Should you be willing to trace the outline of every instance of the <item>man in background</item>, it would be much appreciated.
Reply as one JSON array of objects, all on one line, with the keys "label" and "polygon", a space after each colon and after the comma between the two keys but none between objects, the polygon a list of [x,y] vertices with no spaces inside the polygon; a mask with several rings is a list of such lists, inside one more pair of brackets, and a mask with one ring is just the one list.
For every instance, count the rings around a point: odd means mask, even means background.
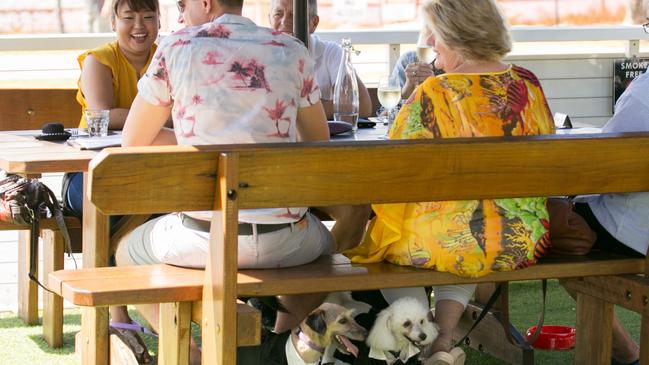
[{"label": "man in background", "polygon": [[[328,119],[333,119],[333,93],[338,70],[342,59],[343,51],[339,45],[333,42],[321,40],[316,36],[312,34],[316,29],[319,23],[319,17],[317,13],[317,4],[316,0],[308,0],[309,28],[310,39],[309,40],[309,52],[315,63],[315,71],[316,81],[321,92],[321,101]],[[269,15],[271,27],[275,30],[293,35],[293,0],[271,0],[271,6]],[[372,115],[372,103],[367,89],[361,80],[357,77],[359,93],[359,117],[366,118]]]}]

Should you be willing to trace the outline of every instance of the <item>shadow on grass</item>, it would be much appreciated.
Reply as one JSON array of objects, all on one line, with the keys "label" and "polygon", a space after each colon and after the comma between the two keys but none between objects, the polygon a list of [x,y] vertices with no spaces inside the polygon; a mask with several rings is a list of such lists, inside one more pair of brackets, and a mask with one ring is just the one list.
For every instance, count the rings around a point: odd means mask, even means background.
[{"label": "shadow on grass", "polygon": [[[74,353],[74,337],[78,330],[74,329],[63,332],[63,344],[61,348],[51,348],[44,339],[42,333],[42,325],[28,326],[18,317],[14,315],[10,316],[4,316],[0,317],[0,330],[4,330],[13,331],[17,330],[21,333],[26,330],[30,333],[25,336],[30,339],[42,352],[47,354],[68,355]],[[64,314],[64,326],[80,327],[81,316],[77,313]]]},{"label": "shadow on grass", "polygon": [[74,353],[74,338],[77,331],[70,332],[63,332],[63,343],[62,347],[58,348],[51,348],[45,341],[42,335],[30,335],[28,336],[38,347],[43,353],[49,354],[66,355]]}]

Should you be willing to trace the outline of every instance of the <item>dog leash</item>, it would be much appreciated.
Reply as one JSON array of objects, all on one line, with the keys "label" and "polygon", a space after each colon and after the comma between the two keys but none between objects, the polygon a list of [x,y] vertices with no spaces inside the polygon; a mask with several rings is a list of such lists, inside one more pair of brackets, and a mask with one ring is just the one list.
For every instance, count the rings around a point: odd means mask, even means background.
[{"label": "dog leash", "polygon": [[471,327],[467,332],[456,344],[462,344],[467,340],[470,334],[475,328],[484,318],[492,308],[499,296],[501,297],[501,302],[502,306],[500,315],[496,314],[502,326],[508,341],[515,346],[523,349],[527,349],[531,348],[531,344],[535,342],[541,332],[540,329],[544,322],[545,307],[546,303],[547,279],[542,279],[542,304],[541,313],[537,325],[537,331],[527,340],[516,331],[512,332],[509,320],[508,301],[508,283],[504,282],[498,283],[495,291],[490,297]]},{"label": "dog leash", "polygon": [[479,315],[476,319],[473,324],[467,332],[456,344],[461,344],[465,342],[468,338],[470,334],[475,328],[482,320],[491,309],[495,303],[502,291],[502,286],[507,284],[499,283],[494,291],[483,308]]},{"label": "dog leash", "polygon": [[[532,334],[528,340],[516,333],[515,337],[511,331],[511,328],[509,320],[508,301],[508,288],[505,286],[503,290],[501,298],[503,305],[499,316],[497,313],[497,317],[500,321],[503,327],[506,336],[509,342],[515,346],[524,349],[532,348],[531,344],[533,344],[541,333],[541,329],[544,322],[544,318],[546,305],[547,283],[547,279],[542,279],[542,303],[541,312],[536,326],[537,330]],[[507,285],[502,283],[499,285]]]}]

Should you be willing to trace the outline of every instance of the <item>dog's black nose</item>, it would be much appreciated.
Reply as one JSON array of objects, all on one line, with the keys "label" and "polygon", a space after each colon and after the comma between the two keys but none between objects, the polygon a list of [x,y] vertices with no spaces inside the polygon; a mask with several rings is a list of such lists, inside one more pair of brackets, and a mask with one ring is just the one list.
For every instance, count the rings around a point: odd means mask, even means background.
[{"label": "dog's black nose", "polygon": [[424,333],[421,333],[419,336],[420,340],[422,340],[422,341],[426,339],[427,337],[428,336]]}]

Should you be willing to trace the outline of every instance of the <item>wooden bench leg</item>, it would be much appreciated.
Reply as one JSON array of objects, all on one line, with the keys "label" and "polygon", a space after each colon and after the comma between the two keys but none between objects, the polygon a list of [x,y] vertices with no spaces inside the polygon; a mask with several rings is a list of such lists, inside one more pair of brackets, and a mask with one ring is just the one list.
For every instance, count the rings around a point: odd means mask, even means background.
[{"label": "wooden bench leg", "polygon": [[575,364],[607,365],[611,363],[612,339],[612,324],[614,312],[614,308],[613,304],[605,301],[579,292],[577,295],[576,343],[575,356]]},{"label": "wooden bench leg", "polygon": [[[62,346],[63,324],[63,298],[52,293],[44,292],[43,303],[43,336],[50,347],[58,348]],[[47,278],[50,273],[64,268],[64,239],[62,235],[59,231],[47,230],[43,230],[42,235],[44,246],[44,269],[43,277]]]},{"label": "wooden bench leg", "polygon": [[82,330],[81,349],[82,365],[109,365],[109,342],[108,331],[109,319],[108,308],[104,307],[99,308],[87,307],[81,307],[82,319]]},{"label": "wooden bench leg", "polygon": [[649,365],[649,314],[646,310],[642,312],[641,327],[641,332],[639,345],[640,347],[640,365]]},{"label": "wooden bench leg", "polygon": [[191,326],[192,302],[177,302],[175,303],[163,303],[160,305],[159,326],[158,359],[158,363],[162,364],[177,365],[185,365],[189,364],[189,350],[191,334]]},{"label": "wooden bench leg", "polygon": [[[19,231],[18,246],[18,314],[25,324],[30,325],[38,325],[38,286],[29,279],[28,275],[31,256],[30,249],[30,231],[26,230]],[[38,275],[37,271],[35,274]]]}]

